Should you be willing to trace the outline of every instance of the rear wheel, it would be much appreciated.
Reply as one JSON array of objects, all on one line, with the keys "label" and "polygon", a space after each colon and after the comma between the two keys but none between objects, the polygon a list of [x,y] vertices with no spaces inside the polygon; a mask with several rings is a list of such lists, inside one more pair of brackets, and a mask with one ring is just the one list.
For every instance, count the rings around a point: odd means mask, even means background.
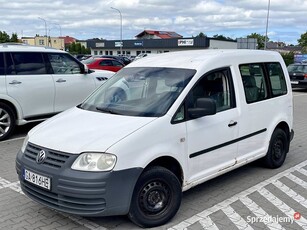
[{"label": "rear wheel", "polygon": [[280,167],[284,162],[287,154],[288,148],[288,139],[286,133],[281,129],[277,128],[273,133],[270,142],[269,148],[267,154],[264,158],[264,162],[267,167],[272,169]]},{"label": "rear wheel", "polygon": [[15,127],[15,118],[14,114],[12,110],[9,106],[5,104],[0,102],[0,141],[4,140],[5,139],[11,134]]},{"label": "rear wheel", "polygon": [[131,221],[138,225],[142,227],[153,227],[165,224],[167,222],[176,214],[180,206],[181,202],[182,194],[181,185],[178,179],[172,172],[165,168],[159,166],[155,166],[150,168],[143,173],[140,177],[135,187],[131,203],[130,210],[128,215]]}]

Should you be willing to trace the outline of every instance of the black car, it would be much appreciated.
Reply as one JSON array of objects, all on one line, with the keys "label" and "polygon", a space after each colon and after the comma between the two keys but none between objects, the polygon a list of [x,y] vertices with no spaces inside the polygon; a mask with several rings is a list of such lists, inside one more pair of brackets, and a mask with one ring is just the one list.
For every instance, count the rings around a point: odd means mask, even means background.
[{"label": "black car", "polygon": [[292,64],[287,67],[289,74],[291,82],[292,88],[307,88],[307,63],[294,63],[296,64]]}]

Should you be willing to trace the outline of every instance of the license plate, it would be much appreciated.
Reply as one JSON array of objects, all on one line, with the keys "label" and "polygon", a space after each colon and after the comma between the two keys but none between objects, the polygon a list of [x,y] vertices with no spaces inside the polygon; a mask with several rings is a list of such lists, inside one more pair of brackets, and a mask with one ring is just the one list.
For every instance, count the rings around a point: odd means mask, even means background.
[{"label": "license plate", "polygon": [[296,81],[291,81],[291,84],[298,84],[300,82]]},{"label": "license plate", "polygon": [[24,169],[24,179],[29,182],[45,189],[46,189],[50,190],[51,186],[51,179],[48,177],[43,176],[36,173],[30,171],[26,169]]}]

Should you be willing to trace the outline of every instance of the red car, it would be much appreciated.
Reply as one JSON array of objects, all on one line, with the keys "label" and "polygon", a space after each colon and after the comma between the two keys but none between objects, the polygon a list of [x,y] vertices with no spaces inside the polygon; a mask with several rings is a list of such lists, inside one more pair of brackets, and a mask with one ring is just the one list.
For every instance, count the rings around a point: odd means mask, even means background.
[{"label": "red car", "polygon": [[93,58],[89,58],[83,61],[82,62],[87,65],[89,69],[94,69],[107,70],[115,72],[119,71],[120,69],[124,67],[124,64],[116,60],[109,58],[99,58],[91,57]]}]

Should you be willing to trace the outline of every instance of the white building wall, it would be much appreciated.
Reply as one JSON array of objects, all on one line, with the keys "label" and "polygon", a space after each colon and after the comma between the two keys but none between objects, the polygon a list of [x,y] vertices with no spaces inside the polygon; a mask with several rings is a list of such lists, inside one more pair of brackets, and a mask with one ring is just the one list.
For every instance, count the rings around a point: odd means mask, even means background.
[{"label": "white building wall", "polygon": [[235,42],[231,42],[218,40],[210,39],[209,44],[209,49],[237,49],[237,43]]}]

